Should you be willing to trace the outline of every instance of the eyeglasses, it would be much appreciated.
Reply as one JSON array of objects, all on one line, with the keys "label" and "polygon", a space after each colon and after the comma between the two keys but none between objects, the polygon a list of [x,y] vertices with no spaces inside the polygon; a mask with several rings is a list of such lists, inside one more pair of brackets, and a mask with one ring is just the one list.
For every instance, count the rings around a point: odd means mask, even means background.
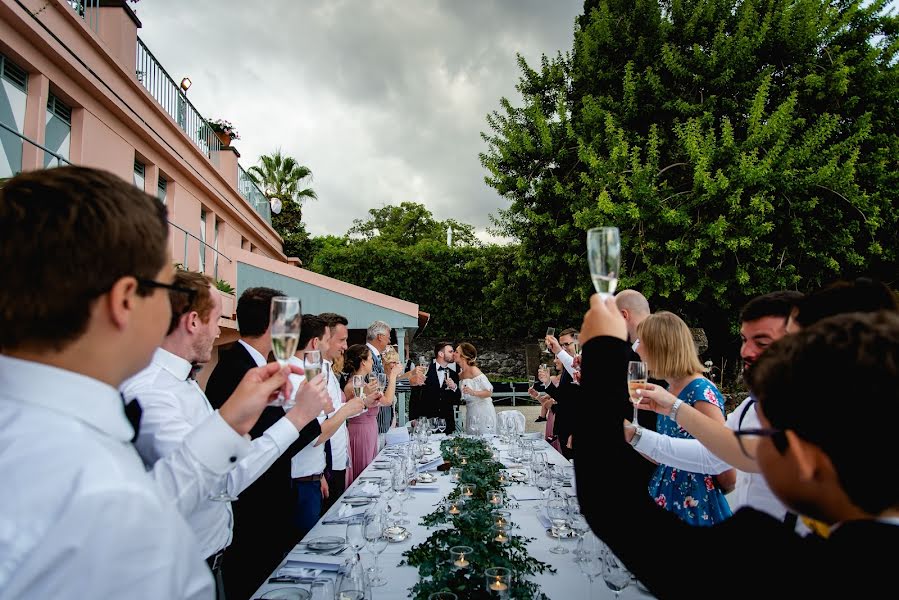
[{"label": "eyeglasses", "polygon": [[140,287],[145,288],[161,288],[178,293],[186,294],[187,298],[187,305],[191,306],[195,300],[197,292],[193,289],[177,286],[172,284],[168,284],[149,279],[137,278],[137,281]]},{"label": "eyeglasses", "polygon": [[[754,428],[752,429],[741,429],[733,432],[736,437],[742,451],[745,456],[751,460],[756,460],[756,449],[759,438],[766,437],[770,438],[779,452],[782,453],[787,449],[788,443],[784,431],[778,429],[766,428]],[[747,440],[752,440],[755,442],[750,446],[746,444]]]},{"label": "eyeglasses", "polygon": [[568,342],[560,343],[561,346],[566,348],[573,345],[575,343],[572,341],[570,342]]}]

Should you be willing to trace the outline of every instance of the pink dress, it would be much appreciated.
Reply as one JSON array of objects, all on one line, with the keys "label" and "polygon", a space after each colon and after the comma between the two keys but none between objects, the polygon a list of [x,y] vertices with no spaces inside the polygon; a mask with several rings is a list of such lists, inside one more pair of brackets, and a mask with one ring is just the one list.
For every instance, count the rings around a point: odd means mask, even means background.
[{"label": "pink dress", "polygon": [[347,468],[347,486],[373,461],[378,452],[378,426],[377,417],[381,407],[374,408],[369,408],[366,412],[347,420],[347,424],[349,440],[349,464]]}]

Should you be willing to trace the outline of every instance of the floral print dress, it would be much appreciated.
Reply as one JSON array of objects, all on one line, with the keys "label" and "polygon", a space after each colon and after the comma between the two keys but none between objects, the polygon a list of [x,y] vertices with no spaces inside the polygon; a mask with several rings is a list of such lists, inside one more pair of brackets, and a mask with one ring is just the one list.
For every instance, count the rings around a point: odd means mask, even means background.
[{"label": "floral print dress", "polygon": [[[678,515],[680,519],[692,525],[709,526],[719,523],[732,515],[730,508],[713,475],[696,473],[680,470],[660,463],[649,484],[649,493],[658,505]],[[719,408],[724,414],[724,399],[714,384],[707,379],[701,377],[689,383],[677,397],[693,407],[697,402],[707,402]],[[657,433],[679,438],[693,439],[693,437],[666,415],[657,415]]]}]

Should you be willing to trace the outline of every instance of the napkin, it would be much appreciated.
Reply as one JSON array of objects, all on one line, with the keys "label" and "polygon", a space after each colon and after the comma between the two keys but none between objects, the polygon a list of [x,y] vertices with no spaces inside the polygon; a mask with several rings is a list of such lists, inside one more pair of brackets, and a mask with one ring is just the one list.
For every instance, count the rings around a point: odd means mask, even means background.
[{"label": "napkin", "polygon": [[285,563],[277,572],[277,576],[315,577],[323,571],[337,571],[347,557],[309,554],[307,555],[300,555],[291,553]]},{"label": "napkin", "polygon": [[438,455],[433,461],[423,464],[418,464],[417,471],[420,472],[432,471],[437,469],[444,461],[442,456]]},{"label": "napkin", "polygon": [[520,486],[508,492],[509,497],[517,501],[541,500],[544,499],[544,495],[536,487],[526,486]]},{"label": "napkin", "polygon": [[393,428],[387,431],[385,435],[385,442],[387,447],[410,441],[409,430],[405,427],[396,427],[398,428]]},{"label": "napkin", "polygon": [[432,492],[439,491],[439,483],[436,481],[428,483],[418,481],[415,485],[411,485],[407,488],[410,490],[417,491],[428,491]]},{"label": "napkin", "polygon": [[537,517],[539,521],[544,528],[549,529],[552,527],[551,521],[546,513],[545,507],[541,507],[537,514]]},{"label": "napkin", "polygon": [[375,498],[380,496],[380,490],[378,485],[372,482],[365,482],[364,484],[355,486],[346,494],[346,498],[361,497]]},{"label": "napkin", "polygon": [[345,524],[354,520],[365,513],[370,507],[369,505],[365,505],[357,507],[353,507],[347,504],[341,504],[336,517],[326,519],[321,522],[324,524]]}]

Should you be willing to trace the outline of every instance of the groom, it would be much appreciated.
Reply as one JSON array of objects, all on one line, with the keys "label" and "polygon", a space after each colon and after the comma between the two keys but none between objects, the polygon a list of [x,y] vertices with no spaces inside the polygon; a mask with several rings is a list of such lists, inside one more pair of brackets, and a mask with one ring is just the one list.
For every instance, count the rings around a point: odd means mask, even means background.
[{"label": "groom", "polygon": [[443,417],[446,422],[446,433],[451,435],[455,430],[455,421],[454,406],[460,402],[461,394],[458,383],[458,374],[450,366],[454,361],[454,355],[453,346],[448,342],[443,341],[435,345],[435,360],[429,367],[427,371],[424,384],[417,387],[413,393],[414,398],[410,406],[410,417],[414,419],[420,417]]}]

